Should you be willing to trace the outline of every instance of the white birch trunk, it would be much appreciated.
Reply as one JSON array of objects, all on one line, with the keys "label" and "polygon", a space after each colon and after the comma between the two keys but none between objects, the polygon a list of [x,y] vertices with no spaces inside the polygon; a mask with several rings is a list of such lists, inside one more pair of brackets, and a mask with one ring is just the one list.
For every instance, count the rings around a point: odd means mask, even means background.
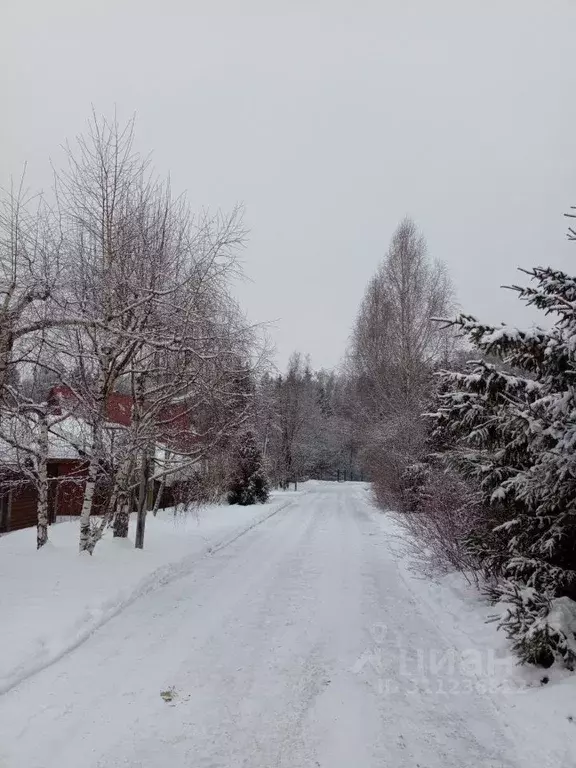
[{"label": "white birch trunk", "polygon": [[87,550],[91,555],[96,545],[103,535],[106,528],[116,519],[116,515],[123,512],[125,501],[125,492],[121,489],[125,488],[126,483],[130,474],[133,462],[131,458],[127,458],[121,465],[116,476],[116,481],[113,489],[111,495],[107,509],[101,518],[100,523],[96,530],[89,532],[89,542]]},{"label": "white birch trunk", "polygon": [[93,427],[92,454],[89,464],[88,469],[84,492],[83,503],[80,516],[80,529],[79,552],[88,551],[92,553],[90,530],[91,530],[90,520],[96,483],[98,472],[98,464],[100,453],[100,448],[102,444],[101,424],[97,423]]},{"label": "white birch trunk", "polygon": [[97,391],[102,398],[98,415],[92,426],[92,442],[91,453],[85,486],[83,501],[80,518],[80,533],[79,552],[89,551],[91,555],[95,545],[91,540],[91,523],[90,518],[92,511],[94,494],[98,473],[99,462],[102,454],[103,439],[102,428],[106,406],[106,389],[105,385],[106,375],[106,365],[102,363],[97,385]]},{"label": "white birch trunk", "polygon": [[96,457],[92,457],[90,461],[84,492],[83,503],[80,518],[80,537],[79,548],[80,552],[86,551],[90,551],[90,519],[92,508],[92,504],[96,483],[98,463]]}]

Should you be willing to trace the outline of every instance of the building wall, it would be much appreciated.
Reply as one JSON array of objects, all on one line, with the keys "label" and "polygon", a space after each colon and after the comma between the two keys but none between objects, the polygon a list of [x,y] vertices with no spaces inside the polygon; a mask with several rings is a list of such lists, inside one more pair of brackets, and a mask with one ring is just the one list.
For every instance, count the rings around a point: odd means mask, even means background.
[{"label": "building wall", "polygon": [[10,490],[4,490],[7,501],[7,509],[8,513],[4,521],[5,525],[0,532],[12,531],[36,525],[37,513],[37,496],[35,488],[31,484],[26,484]]},{"label": "building wall", "polygon": [[[78,460],[49,461],[48,473],[49,477],[49,520],[52,524],[60,516],[79,516],[82,508],[86,468],[86,463]],[[14,487],[16,476],[10,476],[4,479],[4,486],[0,480],[0,494],[8,501],[2,511],[7,510],[7,514],[0,514],[0,533],[36,526],[37,519],[37,492],[35,487],[23,479],[21,485]],[[93,511],[97,514],[99,510],[107,501],[108,496],[105,489],[99,488],[95,494]]]},{"label": "building wall", "polygon": [[[131,396],[113,391],[108,397],[106,404],[106,417],[109,421],[127,426],[131,424],[133,402]],[[54,413],[61,413],[63,407],[73,413],[79,411],[80,405],[74,393],[66,385],[57,385],[50,390],[49,401]]]},{"label": "building wall", "polygon": [[86,469],[86,463],[76,460],[61,460],[49,462],[49,474],[51,478],[63,478],[52,482],[51,505],[54,519],[61,516],[75,516],[80,515],[83,501]]}]

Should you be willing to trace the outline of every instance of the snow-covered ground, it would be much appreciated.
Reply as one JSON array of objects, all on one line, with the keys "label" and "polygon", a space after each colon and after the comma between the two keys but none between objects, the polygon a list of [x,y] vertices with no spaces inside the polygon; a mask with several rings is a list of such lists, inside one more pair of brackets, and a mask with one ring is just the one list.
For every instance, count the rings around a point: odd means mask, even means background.
[{"label": "snow-covered ground", "polygon": [[[378,516],[379,525],[387,540],[386,549],[395,560],[399,575],[418,603],[420,610],[432,619],[453,650],[444,663],[454,665],[456,672],[452,686],[470,685],[491,699],[499,720],[515,745],[516,765],[528,768],[574,768],[576,764],[576,675],[556,667],[546,670],[530,666],[519,666],[505,636],[492,620],[496,609],[480,597],[477,589],[459,574],[452,574],[436,580],[427,579],[417,575],[417,567],[411,560],[404,533],[388,515],[382,514]],[[430,680],[437,679],[436,687],[440,689],[442,675],[429,674]],[[462,680],[457,671],[464,672],[469,683]],[[433,665],[434,659],[429,657],[429,666]]]},{"label": "snow-covered ground", "polygon": [[491,612],[458,576],[428,583],[411,575],[394,524],[371,506],[368,487],[360,484],[307,483],[302,493],[278,496],[266,507],[205,509],[196,520],[176,523],[167,518],[151,522],[145,552],[130,551],[113,541],[101,543],[93,559],[75,555],[74,525],[62,524],[52,528],[53,547],[36,555],[31,531],[0,539],[0,661],[5,692],[0,698],[0,766],[4,768],[108,768],[112,766],[230,768],[379,768],[383,766],[414,768],[565,768],[576,765],[576,689],[573,678],[552,674],[549,685],[539,685],[540,675],[517,670],[502,638],[484,619]]},{"label": "snow-covered ground", "polygon": [[145,549],[135,551],[133,541],[114,539],[110,534],[99,543],[93,556],[78,554],[78,518],[60,522],[49,529],[50,542],[40,552],[36,552],[36,530],[26,529],[0,537],[0,696],[27,677],[53,662],[82,642],[96,629],[140,597],[185,573],[198,558],[212,553],[255,524],[273,514],[297,497],[297,492],[273,493],[270,504],[244,507],[220,505],[203,506],[188,516],[174,515],[173,510],[161,510],[156,517],[148,516]]}]

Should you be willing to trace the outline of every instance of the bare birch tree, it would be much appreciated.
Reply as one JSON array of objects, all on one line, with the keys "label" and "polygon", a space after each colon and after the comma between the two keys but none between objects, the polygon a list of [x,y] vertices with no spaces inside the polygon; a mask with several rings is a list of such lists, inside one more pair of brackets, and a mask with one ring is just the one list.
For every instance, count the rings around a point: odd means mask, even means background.
[{"label": "bare birch tree", "polygon": [[[62,378],[73,394],[75,412],[90,424],[92,433],[80,526],[80,549],[90,551],[111,514],[116,536],[126,536],[135,484],[143,491],[168,469],[154,473],[155,443],[161,440],[175,456],[177,446],[183,462],[189,466],[239,415],[229,416],[230,406],[236,395],[227,387],[237,360],[251,360],[254,335],[229,296],[228,283],[238,270],[237,252],[245,237],[239,208],[230,215],[192,214],[184,199],[174,199],[169,186],[156,180],[145,161],[134,150],[133,124],[125,128],[93,117],[88,135],[79,138],[74,148],[68,147],[68,169],[56,178],[68,271],[68,293],[63,299],[83,321],[80,325],[61,328],[55,335],[59,358],[66,373]],[[122,461],[109,454],[105,438],[110,396],[121,389],[133,395],[128,427],[116,430],[115,450],[124,445]],[[89,523],[98,481],[110,486],[110,509],[95,528]],[[173,434],[188,416],[194,427],[188,427],[190,445],[184,445],[184,436]],[[211,407],[213,421],[202,430],[198,425],[203,411]],[[143,539],[143,495],[140,500],[139,546]],[[166,418],[178,402],[178,417]],[[218,402],[220,418],[213,418]]]},{"label": "bare birch tree", "polygon": [[406,218],[399,226],[392,239],[387,255],[369,284],[358,314],[352,337],[351,360],[355,374],[360,377],[371,411],[381,414],[412,408],[421,398],[431,365],[441,357],[446,343],[446,332],[433,319],[449,311],[454,302],[453,288],[444,264],[429,258],[424,240],[412,220]]},{"label": "bare birch tree", "polygon": [[354,327],[349,358],[349,371],[356,381],[358,401],[358,418],[364,429],[366,458],[374,477],[386,478],[386,483],[396,483],[409,456],[415,457],[422,446],[423,429],[420,417],[433,368],[446,354],[446,347],[453,341],[433,318],[448,315],[454,304],[453,288],[444,264],[429,257],[424,240],[411,219],[404,219],[394,234],[387,255],[369,284]]},{"label": "bare birch tree", "polygon": [[[35,488],[37,496],[37,548],[44,546],[48,540],[50,484],[48,469],[51,445],[56,441],[61,442],[61,434],[58,429],[63,417],[52,414],[50,404],[45,400],[30,399],[19,391],[14,399],[10,394],[0,404],[0,443],[3,447],[1,459],[4,490],[17,491],[23,486]],[[58,482],[57,478],[52,481],[54,496],[57,491],[54,484]]]},{"label": "bare birch tree", "polygon": [[[46,431],[53,417],[49,404],[12,385],[21,370],[43,370],[68,393],[60,416],[84,425],[81,453],[85,458],[84,489],[80,523],[80,550],[91,552],[106,526],[113,524],[115,535],[126,536],[133,497],[138,495],[138,547],[143,545],[146,506],[150,487],[167,483],[169,477],[184,477],[221,446],[247,417],[253,392],[244,384],[259,367],[261,357],[256,350],[256,332],[241,315],[229,292],[230,279],[239,273],[237,252],[245,237],[240,208],[228,215],[203,213],[194,216],[183,198],[173,198],[169,184],[156,179],[145,160],[134,149],[134,123],[124,126],[92,116],[87,134],[66,147],[67,167],[55,173],[56,216],[42,205],[32,213],[22,188],[7,194],[0,215],[0,417],[0,433],[15,450],[35,419],[37,436],[27,456],[35,464],[34,479],[39,491],[39,542],[45,540]],[[131,405],[123,424],[114,423],[109,412],[112,395],[129,393]],[[98,487],[107,489],[107,501],[97,500],[101,518],[91,523]]]},{"label": "bare birch tree", "polygon": [[57,287],[59,274],[59,243],[51,219],[50,213],[42,198],[30,196],[23,186],[23,177],[19,185],[3,192],[0,198],[0,398],[5,394],[5,387],[10,385],[16,375],[17,367],[26,353],[23,341],[37,331],[54,324],[60,320],[46,311],[46,303]]},{"label": "bare birch tree", "polygon": [[55,301],[60,287],[61,267],[61,240],[54,216],[40,195],[33,197],[25,190],[23,176],[20,184],[4,192],[0,199],[0,439],[6,448],[3,455],[4,477],[11,477],[14,484],[28,483],[37,490],[37,545],[39,549],[48,541],[48,452],[49,408],[45,397],[38,397],[38,392],[25,393],[20,385],[21,374],[30,370],[35,374],[44,364],[47,334],[57,326],[75,321],[58,310]]}]

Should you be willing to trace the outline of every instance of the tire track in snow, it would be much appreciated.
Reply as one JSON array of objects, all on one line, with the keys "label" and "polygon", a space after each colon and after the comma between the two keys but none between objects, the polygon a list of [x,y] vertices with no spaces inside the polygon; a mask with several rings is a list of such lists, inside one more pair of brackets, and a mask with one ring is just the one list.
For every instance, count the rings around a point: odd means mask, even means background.
[{"label": "tire track in snow", "polygon": [[255,520],[249,525],[213,545],[207,546],[205,550],[158,567],[138,582],[127,596],[108,599],[109,607],[105,604],[100,610],[91,612],[93,619],[67,642],[41,659],[27,664],[22,664],[11,673],[0,679],[0,696],[4,696],[25,681],[31,678],[53,665],[85,643],[95,632],[119,615],[138,600],[188,575],[199,561],[212,556],[235,543],[240,538],[296,503],[299,499],[295,498],[286,501],[263,517]]}]

